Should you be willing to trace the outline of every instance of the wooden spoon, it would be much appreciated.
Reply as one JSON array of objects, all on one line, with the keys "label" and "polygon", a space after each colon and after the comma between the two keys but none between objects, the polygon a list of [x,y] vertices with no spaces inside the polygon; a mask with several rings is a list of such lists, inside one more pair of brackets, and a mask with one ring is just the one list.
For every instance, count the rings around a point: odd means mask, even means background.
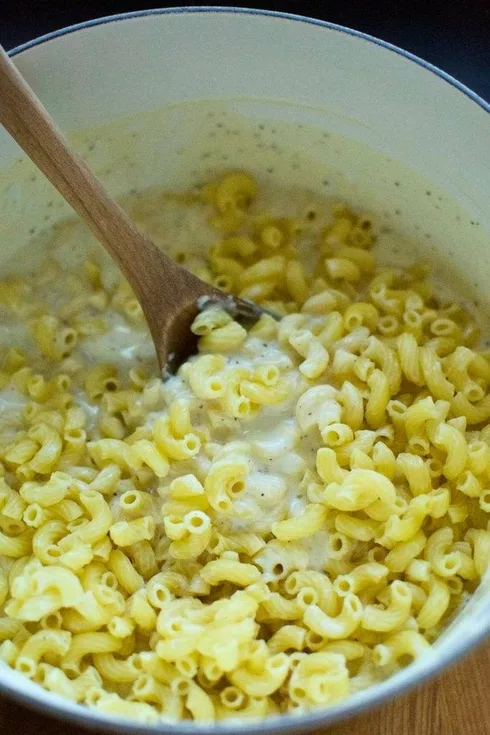
[{"label": "wooden spoon", "polygon": [[155,245],[135,224],[112,198],[78,155],[0,45],[0,121],[19,145],[91,229],[96,237],[114,259],[131,286],[143,309],[154,343],[160,367],[172,371],[194,350],[196,339],[190,331],[190,326],[203,303],[220,303],[235,316],[256,320],[264,310],[248,301],[229,296],[204,282],[176,264]]}]

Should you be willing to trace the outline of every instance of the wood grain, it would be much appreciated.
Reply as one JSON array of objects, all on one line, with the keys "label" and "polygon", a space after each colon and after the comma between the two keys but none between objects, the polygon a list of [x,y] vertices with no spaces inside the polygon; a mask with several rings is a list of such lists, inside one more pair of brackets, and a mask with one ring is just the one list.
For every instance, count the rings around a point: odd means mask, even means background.
[{"label": "wood grain", "polygon": [[[410,693],[380,708],[330,728],[326,731],[328,735],[490,735],[490,641],[438,678]],[[24,735],[86,735],[87,731],[79,727],[66,724],[30,711],[5,699],[0,698],[0,733],[19,731]],[[92,734],[99,732],[91,729]]]}]

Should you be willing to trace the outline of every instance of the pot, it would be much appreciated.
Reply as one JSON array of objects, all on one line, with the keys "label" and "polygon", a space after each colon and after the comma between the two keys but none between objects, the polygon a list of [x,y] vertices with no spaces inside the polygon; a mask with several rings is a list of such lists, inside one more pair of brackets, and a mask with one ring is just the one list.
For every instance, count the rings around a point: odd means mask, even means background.
[{"label": "pot", "polygon": [[[477,301],[482,320],[488,312],[490,194],[490,107],[484,100],[435,67],[391,45],[352,30],[308,18],[255,10],[204,7],[146,11],[98,19],[44,36],[11,51],[16,64],[63,129],[71,131],[73,141],[114,195],[159,184],[172,188],[187,187],[218,169],[244,167],[261,179],[280,184],[306,186],[316,195],[334,195],[375,213],[381,222],[380,257],[388,262],[413,261],[415,248],[423,259],[434,263],[440,288],[450,285],[463,299]],[[276,718],[246,726],[249,734],[315,731],[384,701],[438,673],[481,641],[490,631],[490,581],[488,577],[434,645],[431,653],[382,683],[358,693],[328,709],[301,716]],[[19,159],[19,151],[4,131],[0,131],[2,273],[24,266],[13,257],[23,243],[71,212],[30,164]],[[147,726],[121,719],[111,719],[46,692],[13,670],[1,666],[0,689],[22,703],[72,722],[124,733],[196,733],[194,724]],[[233,732],[241,726],[222,726],[219,732]]]}]

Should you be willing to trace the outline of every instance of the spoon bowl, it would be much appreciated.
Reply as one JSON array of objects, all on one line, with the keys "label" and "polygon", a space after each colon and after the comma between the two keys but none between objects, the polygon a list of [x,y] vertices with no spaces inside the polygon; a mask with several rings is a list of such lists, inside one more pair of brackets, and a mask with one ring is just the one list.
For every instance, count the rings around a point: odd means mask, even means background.
[{"label": "spoon bowl", "polygon": [[14,139],[84,221],[116,262],[132,288],[141,305],[151,333],[160,367],[163,372],[173,372],[195,349],[197,338],[190,332],[190,327],[198,312],[206,306],[218,303],[235,317],[256,320],[265,311],[251,302],[228,295],[198,278],[175,263],[146,236],[110,196],[69,142],[3,49],[0,46],[0,121]]}]

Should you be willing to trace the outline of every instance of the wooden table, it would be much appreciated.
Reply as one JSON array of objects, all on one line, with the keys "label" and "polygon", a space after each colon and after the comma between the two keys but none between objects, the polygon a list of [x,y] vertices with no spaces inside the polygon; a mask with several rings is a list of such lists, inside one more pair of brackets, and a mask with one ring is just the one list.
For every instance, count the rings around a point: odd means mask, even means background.
[{"label": "wooden table", "polygon": [[[328,735],[490,735],[490,641],[477,651],[437,679],[388,705],[342,724],[335,726],[328,730]],[[87,731],[75,726],[61,723],[23,708],[4,699],[0,699],[0,733],[26,735],[87,735]]]}]

